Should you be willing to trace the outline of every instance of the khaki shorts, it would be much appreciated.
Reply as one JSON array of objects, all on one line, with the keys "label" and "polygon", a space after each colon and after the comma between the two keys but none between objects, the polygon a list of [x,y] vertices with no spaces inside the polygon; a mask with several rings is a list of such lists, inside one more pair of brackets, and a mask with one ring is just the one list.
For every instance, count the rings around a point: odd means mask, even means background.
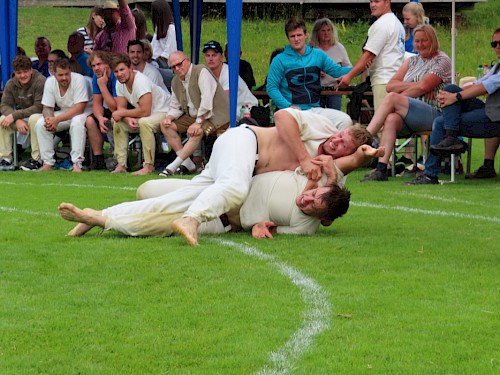
[{"label": "khaki shorts", "polygon": [[[194,123],[196,119],[190,116],[182,115],[181,117],[173,121],[176,125],[178,133],[186,133],[188,128]],[[215,132],[215,131],[219,130],[228,129],[229,123],[224,124],[218,128],[209,120],[203,120],[201,127],[204,132],[205,136]]]}]

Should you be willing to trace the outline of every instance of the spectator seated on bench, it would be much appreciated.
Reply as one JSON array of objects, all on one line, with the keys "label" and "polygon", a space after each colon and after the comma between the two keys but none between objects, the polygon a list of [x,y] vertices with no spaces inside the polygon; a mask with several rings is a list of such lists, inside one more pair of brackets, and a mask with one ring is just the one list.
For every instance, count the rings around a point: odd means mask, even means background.
[{"label": "spectator seated on bench", "polygon": [[[418,177],[410,184],[437,184],[441,156],[459,153],[465,151],[466,145],[457,136],[462,136],[478,138],[485,138],[485,162],[470,178],[488,178],[495,177],[494,158],[499,145],[500,129],[500,63],[497,63],[486,75],[463,89],[455,85],[449,85],[439,94],[438,98],[443,108],[443,115],[434,121],[430,144],[431,154],[425,164],[425,174]],[[500,58],[500,27],[493,32],[491,44],[497,58]],[[480,101],[477,96],[487,95],[486,102]]]}]

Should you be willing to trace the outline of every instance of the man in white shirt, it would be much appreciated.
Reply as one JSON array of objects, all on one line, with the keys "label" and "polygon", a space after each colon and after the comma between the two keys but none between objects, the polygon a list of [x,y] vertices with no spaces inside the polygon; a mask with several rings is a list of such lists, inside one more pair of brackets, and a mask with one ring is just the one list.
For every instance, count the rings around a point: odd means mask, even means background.
[{"label": "man in white shirt", "polygon": [[[205,65],[210,69],[221,85],[225,92],[229,95],[229,66],[223,62],[223,53],[221,45],[216,41],[211,41],[203,45],[203,51],[205,59]],[[236,116],[239,121],[242,116],[241,108],[246,106],[250,109],[254,106],[258,106],[258,100],[251,92],[243,79],[238,75],[238,86],[237,107],[236,105],[237,112]]]},{"label": "man in white shirt", "polygon": [[129,57],[131,61],[133,70],[138,71],[142,73],[147,77],[155,84],[163,89],[163,90],[168,92],[168,90],[164,83],[161,73],[152,64],[148,63],[144,60],[144,44],[139,40],[132,40],[128,42],[127,50]]},{"label": "man in white shirt", "polygon": [[[54,76],[49,77],[46,81],[42,98],[43,116],[37,122],[35,126],[43,165],[38,171],[49,171],[53,169],[55,162],[53,141],[55,132],[69,129],[71,141],[71,160],[73,164],[72,172],[81,172],[81,166],[84,159],[84,151],[86,139],[85,120],[92,110],[92,98],[90,82],[80,74],[71,72],[68,59],[64,58],[54,62]],[[61,110],[55,111],[56,105]]]},{"label": "man in white shirt", "polygon": [[374,100],[374,106],[376,110],[387,93],[386,90],[386,85],[402,64],[404,59],[404,44],[405,34],[404,29],[401,23],[391,10],[391,0],[370,0],[371,15],[377,19],[368,30],[368,38],[363,48],[363,52],[358,61],[351,71],[339,79],[339,86],[348,86],[353,78],[362,72],[368,67]]},{"label": "man in white shirt", "polygon": [[[132,69],[130,58],[124,54],[119,54],[113,61],[113,70],[118,81],[116,85],[117,98],[116,96],[117,110],[112,113],[112,117],[115,122],[113,129],[115,144],[115,156],[118,163],[113,173],[123,173],[127,171],[127,156],[129,133],[140,133],[144,159],[143,168],[133,173],[137,175],[144,175],[154,171],[154,165],[156,146],[155,133],[159,132],[160,122],[164,119],[169,107],[170,95],[141,73]],[[126,109],[129,104],[134,108]]]}]

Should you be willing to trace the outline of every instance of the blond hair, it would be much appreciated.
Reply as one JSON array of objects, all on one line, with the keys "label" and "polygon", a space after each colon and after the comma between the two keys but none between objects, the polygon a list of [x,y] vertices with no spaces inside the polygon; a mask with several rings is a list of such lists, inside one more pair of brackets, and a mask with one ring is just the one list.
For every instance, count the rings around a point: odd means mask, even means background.
[{"label": "blond hair", "polygon": [[[423,6],[420,2],[409,2],[403,7],[402,11],[405,12],[405,11],[410,13],[417,18],[417,26],[424,24],[428,24],[429,22],[429,18],[425,16],[425,12]],[[405,26],[405,40],[408,40],[410,37],[410,28],[409,28]]]},{"label": "blond hair", "polygon": [[323,26],[329,26],[332,32],[332,37],[330,43],[331,46],[338,42],[338,33],[337,29],[331,20],[327,18],[321,18],[314,23],[312,32],[310,38],[310,45],[314,47],[319,47],[320,43],[319,38],[319,32]]}]

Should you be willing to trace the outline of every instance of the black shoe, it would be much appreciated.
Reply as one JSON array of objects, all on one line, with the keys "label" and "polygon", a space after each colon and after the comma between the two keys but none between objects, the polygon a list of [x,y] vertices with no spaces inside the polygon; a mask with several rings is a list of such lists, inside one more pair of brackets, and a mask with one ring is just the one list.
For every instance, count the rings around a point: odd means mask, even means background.
[{"label": "black shoe", "polygon": [[362,182],[377,181],[388,181],[388,174],[386,173],[381,172],[377,170],[365,175],[360,181]]},{"label": "black shoe", "polygon": [[494,178],[497,176],[496,172],[494,168],[489,168],[483,165],[472,174],[468,174],[464,177],[467,179],[477,179]]},{"label": "black shoe", "polygon": [[0,162],[0,171],[11,171],[15,170],[16,167],[10,162],[4,159],[3,158]]},{"label": "black shoe", "polygon": [[176,174],[170,170],[166,168],[161,172],[160,171],[159,176],[167,177],[172,176],[173,176]]},{"label": "black shoe", "polygon": [[406,185],[416,185],[435,184],[439,184],[437,177],[431,177],[424,174],[421,174],[412,181],[405,182]]},{"label": "black shoe", "polygon": [[442,141],[435,145],[430,145],[430,151],[433,155],[440,156],[448,155],[453,154],[457,155],[465,152],[467,148],[467,144],[459,139],[451,136],[446,136]]},{"label": "black shoe", "polygon": [[403,155],[404,156],[402,156],[396,160],[396,164],[398,163],[402,163],[406,165],[410,165],[414,163],[413,162],[412,160],[408,158]]},{"label": "black shoe", "polygon": [[39,161],[32,159],[30,159],[22,165],[20,167],[22,170],[27,171],[36,171],[40,168],[42,167],[42,163]]},{"label": "black shoe", "polygon": [[394,177],[398,175],[400,175],[405,171],[406,167],[404,163],[398,162],[395,165],[395,176],[392,176],[392,168],[388,169],[388,174],[390,177]]},{"label": "black shoe", "polygon": [[182,165],[177,169],[176,174],[181,175],[190,175],[196,172],[196,169],[190,171],[186,166]]}]

